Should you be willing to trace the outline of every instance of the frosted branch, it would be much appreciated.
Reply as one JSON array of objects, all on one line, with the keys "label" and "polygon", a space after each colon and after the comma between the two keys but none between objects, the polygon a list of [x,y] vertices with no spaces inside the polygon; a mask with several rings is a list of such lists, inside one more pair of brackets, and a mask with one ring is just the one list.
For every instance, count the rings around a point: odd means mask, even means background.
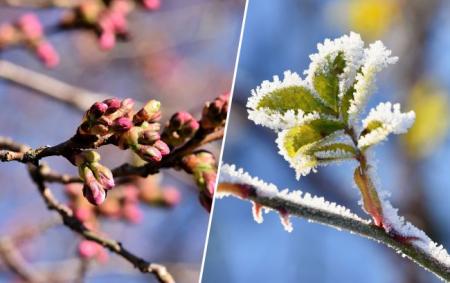
[{"label": "frosted branch", "polygon": [[[309,220],[360,235],[388,246],[403,256],[408,258],[425,269],[431,272],[444,281],[450,280],[450,257],[445,249],[433,242],[426,236],[422,238],[401,236],[397,234],[389,234],[383,229],[372,224],[367,220],[363,220],[344,207],[327,201],[321,197],[316,197],[309,194],[303,194],[299,191],[288,192],[288,190],[279,191],[276,186],[252,177],[241,169],[237,170],[232,166],[226,164],[222,166],[217,195],[218,197],[231,196],[250,201],[254,203],[253,213],[258,223],[262,222],[261,209],[275,210],[279,212],[285,227],[290,229],[291,225],[287,218],[292,214]],[[403,224],[412,226],[410,223]]]}]

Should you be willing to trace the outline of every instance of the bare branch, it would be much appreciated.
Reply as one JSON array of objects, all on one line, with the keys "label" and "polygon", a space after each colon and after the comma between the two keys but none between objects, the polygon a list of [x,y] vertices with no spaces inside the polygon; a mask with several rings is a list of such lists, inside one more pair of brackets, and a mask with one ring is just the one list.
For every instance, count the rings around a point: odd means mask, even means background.
[{"label": "bare branch", "polygon": [[65,205],[60,203],[54,196],[49,188],[45,186],[43,178],[41,174],[42,167],[34,165],[30,163],[28,165],[30,175],[37,186],[41,195],[45,202],[49,210],[55,210],[61,217],[65,226],[69,227],[73,231],[79,234],[88,240],[93,241],[99,244],[113,252],[121,256],[132,264],[143,273],[153,273],[160,282],[169,283],[175,282],[164,266],[156,263],[150,263],[135,255],[123,247],[121,243],[104,237],[97,234],[90,230],[81,222],[75,217],[74,217],[71,209]]}]

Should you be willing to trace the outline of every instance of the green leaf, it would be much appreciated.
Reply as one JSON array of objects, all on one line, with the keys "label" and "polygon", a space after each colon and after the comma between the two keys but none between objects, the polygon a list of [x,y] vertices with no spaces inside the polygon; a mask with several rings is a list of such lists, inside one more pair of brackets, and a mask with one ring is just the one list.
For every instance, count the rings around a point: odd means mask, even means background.
[{"label": "green leaf", "polygon": [[284,88],[278,89],[266,95],[260,100],[258,104],[257,109],[263,108],[267,108],[275,112],[285,113],[289,110],[301,110],[306,113],[310,113],[316,111],[320,113],[329,114],[334,114],[333,110],[327,107],[318,99],[306,88],[301,86],[291,86]]},{"label": "green leaf", "polygon": [[317,119],[303,125],[295,127],[289,130],[288,131],[284,138],[283,145],[289,157],[295,156],[298,151],[303,147],[319,141],[324,138],[333,133],[344,128],[344,124],[341,122],[332,120],[324,119]]},{"label": "green leaf", "polygon": [[315,73],[313,79],[313,84],[315,89],[319,95],[325,102],[327,105],[333,109],[335,113],[338,113],[339,95],[339,75],[342,74],[346,64],[343,52],[339,52],[333,61],[328,57],[328,64],[325,68],[325,70]]},{"label": "green leaf", "polygon": [[348,123],[349,114],[348,113],[351,103],[352,99],[353,101],[355,91],[354,86],[352,86],[346,91],[342,98],[340,108],[340,112],[345,123]]},{"label": "green leaf", "polygon": [[354,147],[348,144],[340,143],[335,143],[331,144],[325,145],[320,145],[309,150],[308,149],[308,154],[312,154],[317,152],[328,151],[335,151],[340,150],[353,154],[353,155],[356,154],[356,151]]},{"label": "green leaf", "polygon": [[383,123],[379,121],[371,121],[363,131],[361,132],[360,137],[367,135],[369,133],[374,130],[383,126]]},{"label": "green leaf", "polygon": [[313,127],[310,125],[302,125],[297,127],[290,129],[284,138],[283,145],[289,157],[294,157],[300,148],[304,146],[317,141],[321,139],[322,135]]}]

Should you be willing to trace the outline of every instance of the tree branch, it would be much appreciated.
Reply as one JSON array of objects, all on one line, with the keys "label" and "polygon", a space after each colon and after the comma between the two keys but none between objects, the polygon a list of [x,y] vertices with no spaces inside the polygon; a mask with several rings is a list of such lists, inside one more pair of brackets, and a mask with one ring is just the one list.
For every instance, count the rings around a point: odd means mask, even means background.
[{"label": "tree branch", "polygon": [[268,184],[252,178],[247,174],[238,171],[230,174],[231,177],[227,176],[227,172],[222,169],[220,178],[223,179],[219,185],[217,191],[217,197],[232,196],[254,202],[254,213],[256,218],[261,217],[261,207],[269,208],[279,212],[285,220],[289,215],[293,215],[311,220],[315,222],[333,227],[340,230],[343,229],[378,242],[387,246],[404,255],[417,264],[434,274],[442,280],[446,281],[450,281],[450,258],[444,249],[439,247],[432,242],[424,239],[415,239],[428,248],[428,251],[411,241],[389,234],[383,229],[372,224],[352,214],[346,209],[335,204],[331,204],[323,199],[309,196],[302,197],[298,194],[294,193],[288,194],[284,192],[279,192],[274,185]]},{"label": "tree branch", "polygon": [[57,199],[54,196],[49,188],[45,186],[44,180],[41,174],[42,167],[28,163],[28,167],[30,175],[37,186],[41,195],[49,210],[55,210],[61,217],[65,226],[69,227],[73,231],[79,234],[88,240],[93,241],[99,244],[113,252],[121,256],[132,264],[143,273],[153,273],[160,282],[169,283],[175,282],[164,266],[156,263],[150,263],[135,255],[123,247],[121,243],[101,236],[88,229],[87,227],[74,216],[72,210],[63,204],[59,203]]}]

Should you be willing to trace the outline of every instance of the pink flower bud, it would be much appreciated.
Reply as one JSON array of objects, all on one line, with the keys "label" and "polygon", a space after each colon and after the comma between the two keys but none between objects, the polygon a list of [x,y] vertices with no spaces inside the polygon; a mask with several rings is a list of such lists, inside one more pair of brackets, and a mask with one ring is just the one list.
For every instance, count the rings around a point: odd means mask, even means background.
[{"label": "pink flower bud", "polygon": [[161,161],[162,157],[162,155],[160,151],[156,148],[152,146],[142,145],[140,145],[136,153],[143,159],[150,162],[157,162]]},{"label": "pink flower bud", "polygon": [[105,190],[109,190],[115,186],[113,175],[109,168],[106,167],[98,163],[96,163],[91,165],[91,167],[95,175],[95,177],[98,182]]},{"label": "pink flower bud", "polygon": [[84,240],[80,242],[78,246],[78,251],[81,257],[88,259],[90,259],[94,257],[98,252],[100,247],[97,243],[91,241],[85,240]]},{"label": "pink flower bud", "polygon": [[104,30],[100,36],[99,42],[100,46],[103,50],[109,50],[113,48],[116,42],[116,38],[115,34],[111,31]]},{"label": "pink flower bud", "polygon": [[121,101],[119,99],[115,98],[111,98],[111,99],[104,100],[103,103],[105,103],[107,106],[108,107],[106,113],[109,114],[113,113],[119,109],[121,105]]},{"label": "pink flower bud", "polygon": [[123,192],[124,200],[127,202],[137,202],[139,197],[139,193],[138,189],[134,186],[133,185],[129,185],[123,188]]},{"label": "pink flower bud", "polygon": [[139,138],[139,143],[147,145],[151,145],[161,138],[160,134],[158,132],[151,130],[147,130],[143,132],[142,132],[140,137]]},{"label": "pink flower bud", "polygon": [[42,27],[40,22],[36,15],[31,13],[28,13],[24,15],[19,19],[19,25],[23,32],[24,32],[25,36],[32,40],[35,39],[42,37],[43,33]]},{"label": "pink flower bud", "polygon": [[125,98],[127,99],[122,100],[121,104],[121,108],[122,108],[127,112],[132,110],[135,103],[133,99],[129,98]]},{"label": "pink flower bud", "polygon": [[167,187],[169,188],[165,188],[162,192],[162,196],[165,203],[170,206],[174,206],[178,204],[181,200],[181,195],[180,193],[176,188],[172,187]]},{"label": "pink flower bud", "polygon": [[85,222],[90,219],[93,215],[91,210],[86,207],[79,207],[73,210],[74,214],[75,217],[82,222]]},{"label": "pink flower bud", "polygon": [[126,33],[128,28],[127,26],[127,22],[124,14],[118,11],[114,11],[109,15],[115,31],[119,33]]},{"label": "pink flower bud", "polygon": [[199,128],[200,126],[198,122],[194,119],[193,119],[188,122],[182,127],[181,131],[183,135],[183,136],[188,137],[192,136]]},{"label": "pink flower bud", "polygon": [[39,58],[43,61],[46,66],[50,68],[54,67],[59,64],[59,56],[53,47],[49,42],[45,41],[39,43],[36,49],[36,52]]},{"label": "pink flower bud", "polygon": [[162,156],[168,155],[170,153],[170,149],[168,145],[164,142],[162,140],[158,140],[152,145],[159,150]]},{"label": "pink flower bud", "polygon": [[136,124],[140,124],[146,121],[148,122],[152,122],[157,121],[160,119],[161,115],[160,109],[161,105],[159,101],[154,100],[150,100],[147,104],[134,115],[133,120]]},{"label": "pink flower bud", "polygon": [[103,115],[107,111],[108,107],[109,106],[105,103],[101,102],[97,102],[93,104],[90,109],[89,112],[94,118],[98,118]]},{"label": "pink flower bud", "polygon": [[173,129],[178,129],[184,124],[185,124],[190,121],[194,119],[193,118],[191,114],[187,112],[177,112],[171,117],[170,122],[170,127],[175,128]]},{"label": "pink flower bud", "polygon": [[125,218],[129,221],[133,223],[138,223],[142,221],[143,216],[142,212],[139,208],[135,203],[126,203],[123,208],[123,214]]},{"label": "pink flower bud", "polygon": [[96,206],[99,205],[104,202],[104,201],[106,197],[106,192],[98,183],[94,182],[87,184],[83,187],[83,194],[86,199],[92,204]]},{"label": "pink flower bud", "polygon": [[128,118],[124,117],[119,117],[114,121],[113,126],[114,130],[123,132],[129,130],[133,125],[132,121]]},{"label": "pink flower bud", "polygon": [[161,4],[160,0],[144,0],[143,2],[145,7],[149,10],[158,10],[160,8]]}]

